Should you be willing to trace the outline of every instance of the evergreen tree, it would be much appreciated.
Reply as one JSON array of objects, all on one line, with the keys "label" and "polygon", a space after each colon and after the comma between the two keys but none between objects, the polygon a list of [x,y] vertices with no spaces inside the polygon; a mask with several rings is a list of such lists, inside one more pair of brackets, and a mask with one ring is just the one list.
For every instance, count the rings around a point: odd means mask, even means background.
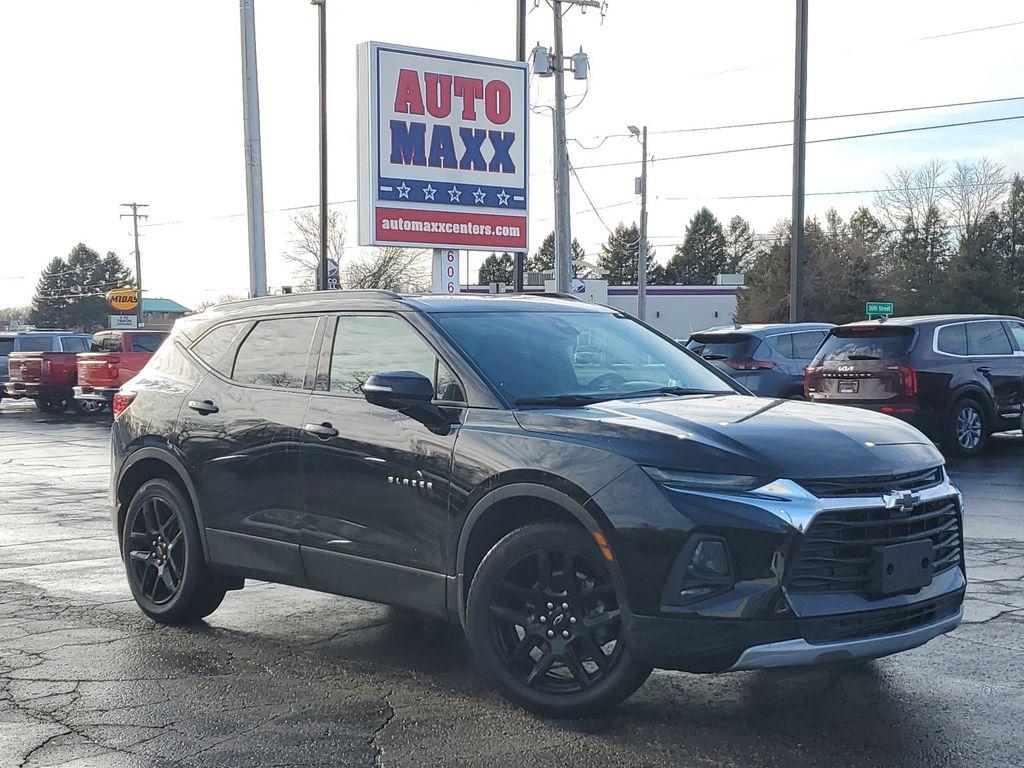
[{"label": "evergreen tree", "polygon": [[[638,225],[634,223],[627,225],[620,223],[610,234],[598,257],[598,265],[610,285],[636,285],[638,281],[638,261],[640,234]],[[648,244],[647,263],[647,285],[659,284],[664,281],[663,269],[655,261],[653,251]]]},{"label": "evergreen tree", "polygon": [[59,257],[54,257],[42,271],[32,301],[28,321],[39,328],[64,328],[70,302],[68,297],[70,281],[68,267],[66,261]]},{"label": "evergreen tree", "polygon": [[1005,257],[1007,278],[1015,293],[1013,315],[1021,316],[1024,311],[1024,178],[1019,174],[1015,174],[1011,182],[1009,191],[1002,210],[1003,229],[1002,242],[1002,251]]},{"label": "evergreen tree", "polygon": [[906,315],[931,313],[940,310],[944,278],[943,274],[952,254],[945,218],[937,205],[929,205],[917,223],[907,221],[892,243],[892,254],[889,260],[891,265],[887,281],[900,314]]},{"label": "evergreen tree", "polygon": [[494,253],[485,258],[479,270],[478,277],[479,284],[486,285],[493,283],[502,283],[509,284],[513,283],[514,259],[511,254],[504,252],[500,256]]},{"label": "evergreen tree", "polygon": [[726,248],[728,256],[725,273],[741,273],[752,267],[757,256],[758,246],[749,222],[737,214],[730,220],[726,234]]},{"label": "evergreen tree", "polygon": [[[554,232],[551,232],[544,240],[539,248],[532,257],[526,261],[526,271],[541,272],[554,270],[555,252]],[[578,266],[575,262],[584,260],[585,252],[579,241],[573,238],[571,245],[572,255],[571,276],[577,277]]]},{"label": "evergreen tree", "polygon": [[1020,287],[1009,280],[1009,265],[1000,247],[1000,237],[1003,223],[998,213],[990,212],[971,232],[965,235],[956,254],[952,256],[942,276],[942,286],[936,292],[938,301],[931,310],[961,313],[1010,314],[1014,312]]},{"label": "evergreen tree", "polygon": [[669,283],[696,285],[713,285],[717,275],[729,271],[730,260],[725,236],[721,224],[710,210],[704,206],[695,214],[687,226],[682,246],[677,247],[666,269]]},{"label": "evergreen tree", "polygon": [[103,258],[96,252],[79,242],[71,251],[66,259],[54,258],[43,271],[33,299],[30,321],[40,327],[78,329],[90,331],[105,327],[110,311],[106,304],[105,294],[112,289],[122,287],[134,287],[135,283],[130,271],[112,251]]}]

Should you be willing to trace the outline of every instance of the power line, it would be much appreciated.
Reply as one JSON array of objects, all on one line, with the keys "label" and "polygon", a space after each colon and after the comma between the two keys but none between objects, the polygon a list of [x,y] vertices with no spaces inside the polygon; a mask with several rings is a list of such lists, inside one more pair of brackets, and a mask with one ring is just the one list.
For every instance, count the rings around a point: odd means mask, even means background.
[{"label": "power line", "polygon": [[596,207],[578,175],[570,160],[568,165],[571,172],[588,203],[592,211],[602,225],[611,236],[612,230],[606,223]]},{"label": "power line", "polygon": [[[942,129],[1003,122],[1024,119],[1024,115],[1010,116],[915,127],[823,138],[806,141],[806,144],[817,144],[865,138],[911,133]],[[779,143],[679,155],[651,158],[649,162],[663,162],[716,156],[782,148],[792,148],[792,142]],[[580,166],[576,166],[578,170],[636,165],[639,161],[631,160]]]},{"label": "power line", "polygon": [[[1009,180],[994,182],[979,182],[967,184],[949,185],[936,185],[932,187],[888,188],[862,189],[806,192],[804,196],[839,196],[861,194],[911,191],[942,190],[965,187],[976,188],[1005,186],[1011,184]],[[673,196],[658,197],[659,200],[674,201],[706,200],[731,200],[754,199],[787,198],[791,197],[791,192],[784,193],[712,196],[685,197]]]},{"label": "power line", "polygon": [[[302,205],[266,210],[265,213],[282,213],[314,208],[318,208],[320,204],[313,204],[309,205]],[[184,224],[191,219],[186,219],[158,222],[141,225],[143,227],[154,227]],[[205,217],[201,220],[220,220],[245,217],[247,213],[244,212]],[[358,199],[351,199],[339,201],[329,202],[328,205],[339,205],[356,203]]]}]

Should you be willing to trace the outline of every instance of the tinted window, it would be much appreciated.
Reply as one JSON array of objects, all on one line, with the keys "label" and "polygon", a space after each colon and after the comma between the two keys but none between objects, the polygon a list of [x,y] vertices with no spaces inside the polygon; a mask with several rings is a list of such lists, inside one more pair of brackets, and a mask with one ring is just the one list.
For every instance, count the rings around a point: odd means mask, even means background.
[{"label": "tinted window", "polygon": [[914,331],[908,328],[893,328],[873,327],[865,329],[851,328],[837,329],[828,336],[814,357],[814,364],[819,365],[826,362],[890,360],[903,357],[908,354]]},{"label": "tinted window", "polygon": [[245,323],[230,323],[213,329],[192,346],[191,350],[195,354],[212,368],[222,373],[228,373],[230,369],[230,361],[225,359],[227,351],[232,348],[237,336],[245,328]]},{"label": "tinted window", "polygon": [[938,351],[950,354],[961,355],[967,355],[967,338],[965,324],[957,324],[944,327],[939,330],[937,335],[936,344]]},{"label": "tinted window", "polygon": [[22,336],[18,342],[18,347],[19,351],[37,351],[48,352],[53,351],[55,337],[47,336]]},{"label": "tinted window", "polygon": [[121,339],[120,334],[97,334],[93,339],[90,349],[93,352],[121,352]]},{"label": "tinted window", "polygon": [[793,338],[792,334],[780,334],[769,337],[766,342],[771,348],[780,354],[788,358],[793,358]]},{"label": "tinted window", "polygon": [[1009,328],[1019,350],[1024,352],[1024,323],[1018,322],[1017,321],[1008,323]]},{"label": "tinted window", "polygon": [[91,343],[91,339],[84,337],[61,337],[61,343],[62,351],[67,352],[72,352],[76,353],[89,351]]},{"label": "tinted window", "polygon": [[810,331],[808,332],[801,332],[792,334],[793,357],[797,359],[810,359],[814,357],[825,335],[825,331]]},{"label": "tinted window", "polygon": [[242,383],[268,387],[299,389],[303,387],[309,351],[317,321],[317,317],[305,317],[268,320],[258,322],[240,346],[236,356],[232,378]]},{"label": "tinted window", "polygon": [[0,354],[5,356],[9,354],[13,351],[14,345],[14,338],[0,338]]},{"label": "tinted window", "polygon": [[352,395],[360,395],[363,383],[374,373],[390,371],[412,371],[422,374],[434,383],[435,395],[438,400],[452,402],[464,402],[462,390],[452,373],[436,356],[433,351],[403,318],[392,316],[367,315],[344,315],[338,317],[332,355],[330,390]]},{"label": "tinted window", "polygon": [[512,402],[569,395],[582,395],[599,399],[612,399],[664,387],[677,387],[709,392],[733,392],[729,385],[671,342],[648,330],[630,318],[618,314],[589,312],[512,312],[439,313],[431,315],[482,371],[489,381]]},{"label": "tinted window", "polygon": [[759,343],[759,339],[746,334],[694,335],[686,346],[706,360],[742,359],[751,357],[753,351]]},{"label": "tinted window", "polygon": [[166,334],[150,333],[136,333],[131,335],[131,347],[133,352],[155,352],[162,343],[166,337]]},{"label": "tinted window", "polygon": [[979,322],[966,323],[968,351],[970,355],[1009,355],[1013,352],[1001,321],[983,321]]}]

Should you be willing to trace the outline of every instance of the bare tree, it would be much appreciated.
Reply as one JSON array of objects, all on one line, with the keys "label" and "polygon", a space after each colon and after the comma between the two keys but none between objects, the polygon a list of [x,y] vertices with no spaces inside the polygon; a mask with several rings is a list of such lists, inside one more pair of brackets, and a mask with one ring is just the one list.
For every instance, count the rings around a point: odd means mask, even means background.
[{"label": "bare tree", "polygon": [[952,223],[959,232],[961,242],[976,235],[981,222],[991,213],[997,211],[1009,185],[1004,166],[988,158],[983,158],[975,162],[957,162],[953,174],[944,188],[943,198],[950,210]]},{"label": "bare tree", "polygon": [[915,230],[919,229],[928,216],[930,211],[938,208],[943,198],[942,178],[945,172],[945,166],[941,160],[934,159],[916,169],[897,168],[895,172],[887,175],[888,189],[876,195],[875,202],[887,224],[894,229],[909,227]]},{"label": "bare tree", "polygon": [[222,294],[214,300],[205,300],[195,307],[194,312],[200,312],[210,307],[230,302],[239,301],[245,299],[245,296],[229,294]]},{"label": "bare tree", "polygon": [[354,289],[363,288],[387,289],[402,292],[422,292],[428,287],[430,273],[427,251],[420,249],[408,249],[386,245],[352,261],[341,272],[342,283],[345,287]]},{"label": "bare tree", "polygon": [[[320,231],[319,214],[317,210],[304,209],[291,217],[292,227],[291,250],[281,253],[282,259],[292,267],[292,275],[301,281],[297,287],[300,291],[310,291],[315,289],[320,260]],[[329,259],[340,265],[345,246],[346,234],[346,219],[339,211],[328,211],[328,236],[327,251]]]}]

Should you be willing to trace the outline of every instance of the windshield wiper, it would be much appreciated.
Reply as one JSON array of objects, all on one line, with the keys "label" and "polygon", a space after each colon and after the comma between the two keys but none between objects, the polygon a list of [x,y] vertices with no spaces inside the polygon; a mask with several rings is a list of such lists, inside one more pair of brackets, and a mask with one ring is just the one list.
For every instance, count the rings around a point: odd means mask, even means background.
[{"label": "windshield wiper", "polygon": [[723,354],[712,353],[703,355],[703,359],[711,361],[724,360],[727,356]]},{"label": "windshield wiper", "polygon": [[847,360],[854,361],[861,361],[880,360],[881,358],[877,356],[860,354],[847,355]]},{"label": "windshield wiper", "polygon": [[708,390],[696,388],[690,388],[675,386],[664,386],[666,387],[655,388],[635,391],[616,395],[616,399],[628,397],[646,396],[660,394],[681,395],[710,395],[735,394],[730,390]]},{"label": "windshield wiper", "polygon": [[524,398],[516,399],[515,405],[547,405],[571,407],[593,404],[611,399],[614,399],[615,395],[570,394]]}]

